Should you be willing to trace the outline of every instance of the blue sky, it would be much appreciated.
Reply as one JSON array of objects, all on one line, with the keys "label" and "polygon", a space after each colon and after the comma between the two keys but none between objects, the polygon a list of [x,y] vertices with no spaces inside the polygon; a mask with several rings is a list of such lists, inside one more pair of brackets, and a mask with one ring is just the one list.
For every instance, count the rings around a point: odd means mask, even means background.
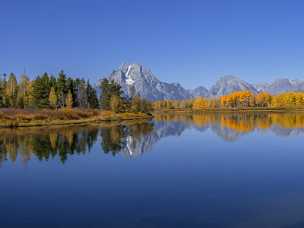
[{"label": "blue sky", "polygon": [[151,69],[161,80],[171,82],[179,82],[186,87],[192,88],[198,85],[211,86],[220,76],[233,74],[251,82],[271,81],[276,78],[286,77],[304,79],[304,1],[270,0],[259,1],[233,0],[152,0],[54,0],[50,1],[32,0],[0,0],[1,15],[0,26],[0,73],[12,71],[20,75],[25,68],[29,75],[34,76],[45,71],[56,74],[61,68],[65,70],[68,74],[87,78],[94,82],[101,77],[109,73],[123,63],[141,63]]}]

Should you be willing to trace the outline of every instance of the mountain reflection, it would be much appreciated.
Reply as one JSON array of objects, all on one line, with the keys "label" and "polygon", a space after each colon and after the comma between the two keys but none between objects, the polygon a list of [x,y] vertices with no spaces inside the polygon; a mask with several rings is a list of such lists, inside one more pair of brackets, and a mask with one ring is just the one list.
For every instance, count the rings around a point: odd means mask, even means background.
[{"label": "mountain reflection", "polygon": [[218,136],[227,141],[235,141],[241,136],[256,131],[270,131],[279,136],[286,136],[304,133],[304,113],[300,112],[281,113],[265,112],[234,112],[220,113],[222,112],[215,113],[193,114],[176,114],[156,115],[155,120],[162,122],[170,122],[184,124],[186,129],[193,127],[199,131],[203,131],[210,129]]},{"label": "mountain reflection", "polygon": [[17,159],[24,163],[34,158],[40,160],[59,159],[63,164],[72,156],[85,154],[90,152],[93,146],[100,146],[102,151],[113,156],[120,154],[129,158],[135,158],[152,149],[152,146],[157,143],[160,139],[169,136],[179,136],[187,129],[195,129],[200,132],[211,130],[216,135],[226,141],[234,141],[239,139],[243,135],[256,131],[270,131],[279,136],[287,136],[300,134],[304,132],[304,113],[280,113],[258,112],[245,112],[241,113],[219,113],[159,115],[155,116],[155,121],[151,122],[133,122],[117,125],[110,123],[102,126],[98,125],[80,126],[46,128],[4,129],[0,129],[0,166],[6,159],[15,162]]}]

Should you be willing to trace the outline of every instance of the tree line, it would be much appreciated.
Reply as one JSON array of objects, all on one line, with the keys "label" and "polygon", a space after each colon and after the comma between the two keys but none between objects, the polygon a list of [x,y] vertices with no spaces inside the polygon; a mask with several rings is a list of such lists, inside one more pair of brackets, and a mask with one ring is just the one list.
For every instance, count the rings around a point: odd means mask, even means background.
[{"label": "tree line", "polygon": [[138,94],[130,98],[125,96],[120,86],[113,81],[103,79],[98,86],[101,92],[100,96],[97,95],[97,90],[90,82],[83,79],[68,77],[62,70],[56,76],[46,73],[37,76],[34,80],[30,80],[28,76],[24,74],[20,76],[19,81],[14,73],[10,73],[7,77],[5,73],[0,80],[0,108],[19,108],[23,109],[28,108],[50,108],[54,109],[63,108],[88,108],[95,109],[100,108],[104,110],[110,110],[116,112],[125,112],[129,111],[136,112],[150,112],[152,107],[151,103],[143,99]]},{"label": "tree line", "polygon": [[193,99],[183,100],[168,100],[156,101],[153,103],[153,107],[155,110],[168,109],[191,109],[195,110],[210,109],[231,109],[254,108],[304,108],[304,92],[286,92],[276,95],[272,95],[266,92],[262,92],[255,94],[249,91],[238,91],[219,97],[215,98],[197,97]]}]

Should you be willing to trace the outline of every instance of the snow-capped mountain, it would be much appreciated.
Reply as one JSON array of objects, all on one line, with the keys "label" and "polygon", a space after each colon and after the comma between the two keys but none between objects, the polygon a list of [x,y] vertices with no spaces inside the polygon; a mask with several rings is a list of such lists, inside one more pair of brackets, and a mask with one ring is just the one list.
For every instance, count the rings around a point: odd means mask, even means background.
[{"label": "snow-capped mountain", "polygon": [[139,64],[123,64],[120,68],[112,72],[112,74],[108,78],[111,80],[113,80],[121,86],[124,93],[128,96],[132,96],[138,94],[145,98],[150,100],[173,99],[186,99],[190,97],[189,92],[185,89],[178,83],[168,83],[160,81],[150,70],[146,68]]},{"label": "snow-capped mountain", "polygon": [[258,92],[257,91],[255,87],[251,84],[242,80],[237,77],[233,76],[224,76],[218,80],[214,86],[212,86],[209,92],[211,96],[220,96],[228,94],[235,91],[250,91],[254,93]]},{"label": "snow-capped mountain", "polygon": [[121,86],[126,96],[132,96],[137,94],[149,100],[176,99],[187,99],[200,96],[207,97],[217,97],[237,91],[250,91],[253,93],[257,93],[261,91],[265,91],[274,94],[289,91],[304,91],[304,81],[299,80],[279,79],[271,83],[263,83],[254,85],[243,80],[235,76],[225,76],[219,79],[209,90],[203,86],[199,86],[194,89],[186,89],[178,83],[169,83],[160,81],[152,72],[152,71],[139,64],[124,64],[116,70],[115,70],[107,77],[109,80],[113,80]]},{"label": "snow-capped mountain", "polygon": [[278,79],[271,83],[267,83],[261,84],[256,85],[256,88],[260,91],[265,91],[270,93],[271,94],[276,94],[289,91],[304,91],[304,81],[296,80],[291,80],[284,78],[282,79]]},{"label": "snow-capped mountain", "polygon": [[192,90],[189,90],[189,92],[192,96],[193,97],[198,97],[200,96],[205,97],[209,97],[209,93],[208,89],[203,86],[200,86]]}]

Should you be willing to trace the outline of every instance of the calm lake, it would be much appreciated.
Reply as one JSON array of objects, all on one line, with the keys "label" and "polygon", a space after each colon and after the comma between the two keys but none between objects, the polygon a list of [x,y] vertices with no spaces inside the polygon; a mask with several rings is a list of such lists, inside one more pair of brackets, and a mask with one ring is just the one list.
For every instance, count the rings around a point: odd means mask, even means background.
[{"label": "calm lake", "polygon": [[159,227],[214,227],[219,228],[239,227],[268,228],[272,227],[289,228],[304,227],[304,113],[288,113],[221,113],[187,115],[160,115],[150,122],[127,122],[121,125],[107,124],[108,125],[72,126],[48,128],[0,129],[0,178],[1,188],[0,227],[122,227],[126,228]]}]

